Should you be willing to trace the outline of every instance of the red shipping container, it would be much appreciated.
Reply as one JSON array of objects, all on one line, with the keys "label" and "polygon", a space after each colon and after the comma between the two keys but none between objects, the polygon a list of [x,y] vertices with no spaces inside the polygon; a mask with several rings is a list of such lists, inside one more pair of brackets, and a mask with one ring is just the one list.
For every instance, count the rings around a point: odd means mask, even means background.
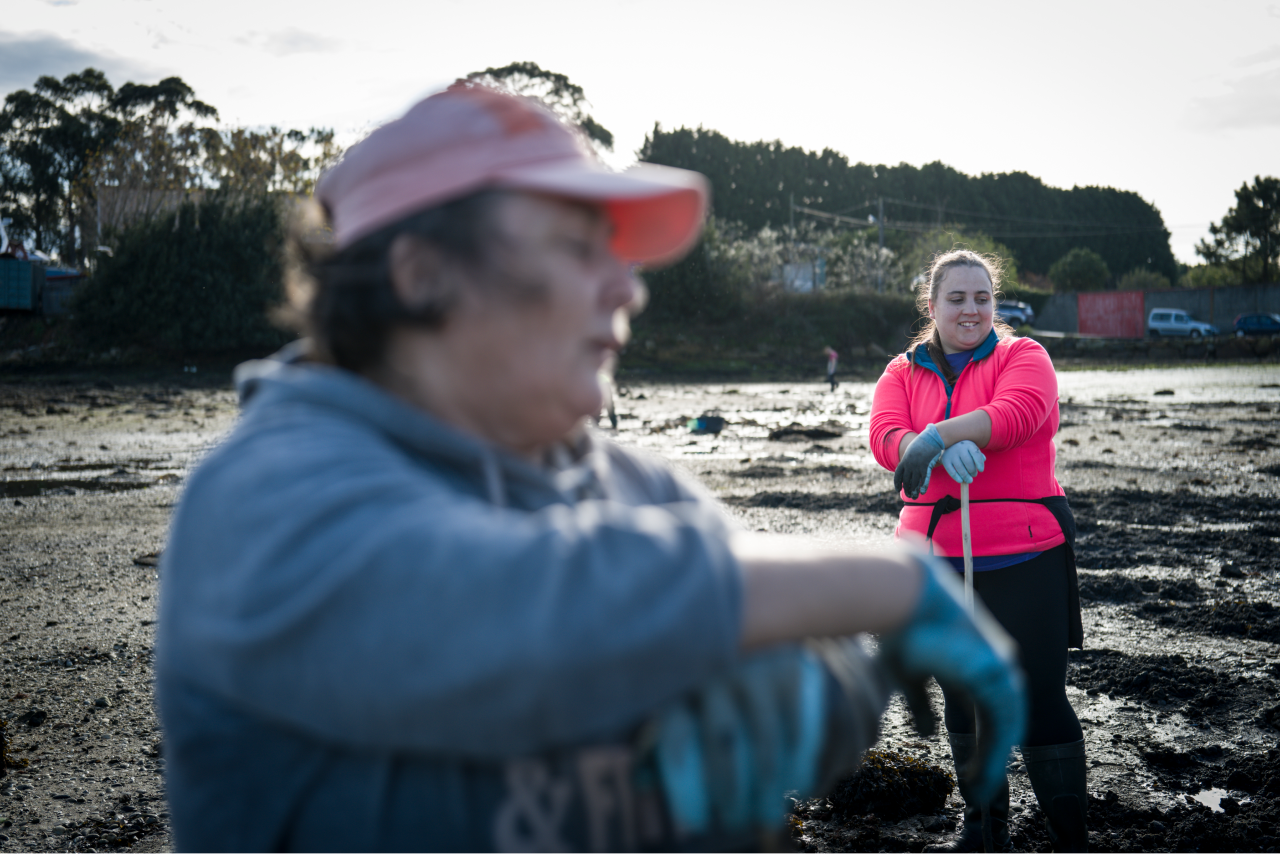
[{"label": "red shipping container", "polygon": [[1142,338],[1144,334],[1144,291],[1121,291],[1117,292],[1078,292],[1078,332],[1082,334],[1113,338]]}]

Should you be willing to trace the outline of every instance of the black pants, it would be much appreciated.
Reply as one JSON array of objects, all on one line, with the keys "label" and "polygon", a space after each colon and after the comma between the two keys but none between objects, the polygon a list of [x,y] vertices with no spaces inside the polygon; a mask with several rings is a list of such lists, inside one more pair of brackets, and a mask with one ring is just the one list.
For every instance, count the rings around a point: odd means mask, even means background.
[{"label": "black pants", "polygon": [[[1065,693],[1065,679],[1068,660],[1068,575],[1066,565],[1066,546],[1062,545],[1043,553],[1032,560],[1001,569],[973,573],[975,594],[1019,645],[1021,663],[1026,676],[1029,705],[1027,732],[1023,742],[1026,746],[1042,746],[1078,741],[1083,737],[1081,725]],[[962,697],[944,691],[946,727],[952,733],[972,734],[975,730],[972,705]]]}]

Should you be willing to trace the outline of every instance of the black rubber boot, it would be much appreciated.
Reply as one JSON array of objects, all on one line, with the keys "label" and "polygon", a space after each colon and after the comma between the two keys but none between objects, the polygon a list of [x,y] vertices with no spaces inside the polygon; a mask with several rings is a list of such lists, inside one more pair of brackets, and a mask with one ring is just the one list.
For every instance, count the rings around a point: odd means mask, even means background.
[{"label": "black rubber boot", "polygon": [[1012,850],[1008,829],[1009,801],[1009,789],[1007,777],[991,802],[986,804],[985,815],[983,805],[977,802],[964,775],[965,767],[972,757],[975,749],[976,737],[972,734],[950,734],[949,738],[959,791],[964,800],[963,823],[961,830],[948,842],[939,846],[930,846],[924,850],[935,852],[981,852],[985,851],[1002,852]]},{"label": "black rubber boot", "polygon": [[1046,819],[1050,841],[1055,852],[1084,852],[1088,850],[1086,815],[1088,801],[1084,744],[1083,740],[1064,744],[1022,748],[1022,753],[1031,785]]}]

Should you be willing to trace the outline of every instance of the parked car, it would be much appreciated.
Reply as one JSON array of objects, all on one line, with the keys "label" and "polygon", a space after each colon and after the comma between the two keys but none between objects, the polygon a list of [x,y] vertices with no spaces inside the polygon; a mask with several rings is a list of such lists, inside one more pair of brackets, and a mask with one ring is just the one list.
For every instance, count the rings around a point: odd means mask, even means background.
[{"label": "parked car", "polygon": [[1027,303],[1013,300],[1000,300],[997,305],[996,314],[997,318],[1014,327],[1033,324],[1035,320],[1035,312]]},{"label": "parked car", "polygon": [[1147,327],[1149,337],[1172,336],[1189,336],[1195,338],[1206,336],[1215,336],[1219,334],[1218,328],[1210,324],[1195,320],[1184,310],[1169,308],[1155,308],[1150,312]]},{"label": "parked car", "polygon": [[1280,315],[1274,314],[1245,314],[1237,317],[1234,322],[1235,336],[1240,337],[1247,335],[1269,335],[1280,334]]}]

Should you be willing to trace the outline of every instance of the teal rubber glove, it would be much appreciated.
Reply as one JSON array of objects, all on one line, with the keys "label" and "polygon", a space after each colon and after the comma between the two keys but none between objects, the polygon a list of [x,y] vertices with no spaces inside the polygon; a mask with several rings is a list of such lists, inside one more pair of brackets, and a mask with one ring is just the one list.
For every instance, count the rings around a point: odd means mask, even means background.
[{"label": "teal rubber glove", "polygon": [[787,812],[783,794],[793,790],[809,796],[816,786],[827,719],[826,673],[817,655],[807,649],[788,647],[755,656],[659,713],[641,736],[642,767],[655,769],[670,815],[683,833],[708,833],[713,827],[733,831],[756,827],[781,827]]},{"label": "teal rubber glove", "polygon": [[958,483],[972,483],[977,473],[984,471],[985,456],[975,443],[969,440],[961,440],[950,447],[943,453],[941,463],[948,474]]},{"label": "teal rubber glove", "polygon": [[975,613],[971,618],[963,605],[963,592],[952,566],[919,550],[914,554],[925,568],[922,592],[911,617],[901,628],[882,636],[877,661],[895,687],[903,691],[921,735],[933,734],[937,723],[924,686],[931,675],[946,689],[968,696],[975,705],[978,741],[973,761],[967,763],[966,774],[970,779],[978,803],[989,801],[1004,778],[1007,758],[1013,745],[1020,743],[1025,731],[1027,707],[1023,674],[1016,662],[1016,645],[980,602],[975,602]]},{"label": "teal rubber glove", "polygon": [[929,424],[911,443],[902,457],[894,473],[894,490],[905,490],[907,496],[913,500],[927,489],[932,469],[942,457],[946,447],[934,424]]}]

